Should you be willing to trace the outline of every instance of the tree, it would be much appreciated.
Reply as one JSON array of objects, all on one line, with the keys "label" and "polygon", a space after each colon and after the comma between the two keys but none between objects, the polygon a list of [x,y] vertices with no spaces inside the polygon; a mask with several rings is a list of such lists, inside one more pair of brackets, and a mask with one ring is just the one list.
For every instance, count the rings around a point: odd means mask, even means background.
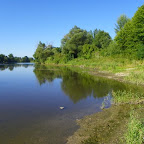
[{"label": "tree", "polygon": [[29,58],[26,56],[24,57],[23,57],[21,61],[24,62],[30,62]]},{"label": "tree", "polygon": [[67,54],[75,58],[78,57],[78,53],[80,53],[82,49],[82,46],[85,44],[91,44],[93,40],[93,36],[85,30],[78,28],[80,27],[74,26],[67,35],[65,35],[61,42],[62,51],[66,54]]},{"label": "tree", "polygon": [[54,54],[53,49],[55,48],[51,45],[46,46],[44,43],[40,42],[39,43],[35,52],[33,56],[34,56],[36,62],[38,62],[42,63],[46,61],[48,57],[55,55]]},{"label": "tree", "polygon": [[14,57],[13,54],[8,54],[10,55],[6,56],[2,54],[0,54],[0,63],[9,63],[22,62],[31,62],[29,61],[34,59],[32,58],[30,58],[26,56],[22,58],[20,57]]},{"label": "tree", "polygon": [[94,39],[95,37],[98,33],[100,30],[96,29],[95,29],[93,33],[94,33]]},{"label": "tree", "polygon": [[109,34],[109,33],[99,30],[96,29],[95,33],[94,42],[95,46],[99,48],[99,49],[102,48],[102,49],[107,48],[112,40],[110,35]]},{"label": "tree", "polygon": [[40,41],[35,52],[33,56],[34,56],[35,60],[38,62],[40,62],[43,57],[43,51],[46,47],[46,45]]},{"label": "tree", "polygon": [[54,55],[54,54],[51,48],[45,48],[47,49],[43,50],[41,60],[43,62],[45,62],[47,58],[53,55]]},{"label": "tree", "polygon": [[124,26],[117,34],[115,38],[116,41],[119,46],[122,50],[127,50],[129,53],[130,54],[136,53],[141,46],[139,45],[144,45],[144,5],[140,6],[142,7],[139,7],[137,11],[133,17],[132,20],[128,21]]},{"label": "tree", "polygon": [[83,44],[82,55],[85,59],[88,59],[92,57],[92,52],[97,49],[96,48],[94,45],[86,44],[84,46]]},{"label": "tree", "polygon": [[5,55],[1,54],[0,55],[0,63],[4,63]]},{"label": "tree", "polygon": [[123,14],[123,15],[120,16],[117,20],[117,24],[114,26],[116,26],[115,31],[117,33],[121,30],[128,21],[130,21],[130,20],[127,16]]},{"label": "tree", "polygon": [[9,62],[15,62],[14,59],[14,58],[13,54],[9,54],[8,56]]},{"label": "tree", "polygon": [[137,46],[138,48],[137,57],[140,61],[140,59],[144,59],[144,45],[139,43]]}]

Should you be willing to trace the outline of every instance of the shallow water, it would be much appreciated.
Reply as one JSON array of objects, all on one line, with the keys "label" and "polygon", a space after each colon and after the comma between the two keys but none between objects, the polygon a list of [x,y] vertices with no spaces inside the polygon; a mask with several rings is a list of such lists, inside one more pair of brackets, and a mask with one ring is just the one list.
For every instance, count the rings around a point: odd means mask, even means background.
[{"label": "shallow water", "polygon": [[[0,144],[62,144],[66,143],[67,137],[73,134],[78,127],[75,122],[76,120],[81,118],[86,115],[87,115],[101,111],[101,106],[104,100],[106,107],[110,107],[111,91],[113,90],[115,91],[121,89],[129,89],[130,87],[122,83],[97,77],[95,79],[91,76],[78,71],[73,68],[59,67],[45,66],[29,64],[15,64],[13,65],[0,65]],[[64,108],[63,110],[59,110],[62,105]]]}]

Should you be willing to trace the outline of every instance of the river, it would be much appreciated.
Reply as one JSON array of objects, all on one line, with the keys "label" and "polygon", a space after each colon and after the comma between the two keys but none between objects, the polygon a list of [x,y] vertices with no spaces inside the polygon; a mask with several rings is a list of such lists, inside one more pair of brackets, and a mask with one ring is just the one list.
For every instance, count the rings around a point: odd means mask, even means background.
[{"label": "river", "polygon": [[[120,82],[103,78],[90,76],[90,75],[78,71],[73,68],[61,67],[56,67],[40,65],[28,64],[22,64],[18,64],[4,65],[0,65],[0,144],[65,144],[67,140],[68,136],[72,135],[78,128],[76,124],[76,120],[88,115],[98,112],[102,111],[101,108],[103,104],[105,108],[109,108],[111,105],[111,100],[112,96],[111,93],[113,89],[115,91],[121,89],[129,89],[129,86]],[[64,109],[60,109],[60,107],[64,107]]]}]

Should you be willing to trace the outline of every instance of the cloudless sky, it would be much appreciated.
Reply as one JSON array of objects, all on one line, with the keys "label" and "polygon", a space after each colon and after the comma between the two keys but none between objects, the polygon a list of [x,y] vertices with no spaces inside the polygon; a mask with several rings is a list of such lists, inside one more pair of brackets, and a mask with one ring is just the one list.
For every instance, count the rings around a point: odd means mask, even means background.
[{"label": "cloudless sky", "polygon": [[137,8],[144,4],[144,0],[0,0],[0,53],[7,55],[12,53],[16,56],[32,56],[36,48],[39,41],[41,41],[47,44],[51,44],[55,46],[60,46],[61,39],[68,33],[71,28],[75,25],[83,29],[89,30],[100,29],[109,33],[113,39],[115,35],[114,29],[117,19],[121,14],[125,14],[131,18],[134,14],[136,12]]}]

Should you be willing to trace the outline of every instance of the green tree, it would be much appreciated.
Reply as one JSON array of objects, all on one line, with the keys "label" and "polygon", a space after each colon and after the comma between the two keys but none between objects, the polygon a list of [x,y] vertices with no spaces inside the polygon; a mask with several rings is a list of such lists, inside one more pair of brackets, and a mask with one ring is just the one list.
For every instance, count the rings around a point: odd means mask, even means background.
[{"label": "green tree", "polygon": [[82,56],[86,59],[88,59],[92,57],[92,52],[97,49],[96,48],[94,45],[86,44],[84,46],[83,44],[82,52]]},{"label": "green tree", "polygon": [[85,30],[78,28],[80,27],[74,26],[76,27],[72,28],[68,34],[64,36],[64,37],[61,42],[62,51],[66,54],[70,55],[75,58],[78,57],[78,53],[80,53],[82,49],[82,46],[85,44],[91,44],[93,40],[93,36]]},{"label": "green tree", "polygon": [[26,56],[24,57],[23,57],[21,61],[24,62],[30,62],[29,58]]},{"label": "green tree", "polygon": [[43,51],[45,50],[46,46],[45,44],[40,41],[35,52],[33,56],[35,59],[35,61],[40,62],[41,62],[41,60],[43,57]]},{"label": "green tree", "polygon": [[4,63],[4,61],[5,55],[1,54],[0,55],[0,63]]},{"label": "green tree", "polygon": [[140,44],[140,43],[137,45],[138,49],[137,55],[138,59],[144,59],[144,44]]},{"label": "green tree", "polygon": [[3,63],[8,63],[8,57],[6,56],[4,56],[4,60]]},{"label": "green tree", "polygon": [[[6,56],[2,54],[0,54],[0,63],[7,63],[20,62],[30,62],[30,58],[26,56],[22,58],[20,57],[14,57],[13,54],[8,54],[10,55]],[[31,59],[33,59],[32,57]]]},{"label": "green tree", "polygon": [[138,10],[135,14],[131,21],[128,21],[124,26],[117,34],[115,38],[115,39],[117,42],[117,43],[122,50],[124,50],[128,51],[128,54],[134,54],[138,51],[141,46],[140,47],[137,45],[141,44],[139,45],[144,45],[144,5],[142,5],[142,6],[138,8]]},{"label": "green tree", "polygon": [[47,48],[43,50],[41,60],[43,62],[45,62],[47,58],[53,55],[54,55],[54,53],[51,48]]},{"label": "green tree", "polygon": [[130,21],[130,20],[127,16],[123,14],[123,15],[120,16],[117,20],[117,24],[114,26],[116,26],[115,31],[117,33],[121,30],[128,21]]},{"label": "green tree", "polygon": [[95,32],[94,43],[96,47],[104,49],[105,48],[107,48],[112,40],[110,35],[109,34],[109,33],[99,30],[96,30]]},{"label": "green tree", "polygon": [[33,56],[34,56],[36,62],[38,62],[42,63],[46,61],[48,57],[55,55],[54,54],[53,49],[55,48],[51,45],[46,46],[44,43],[40,42],[39,43],[35,52]]},{"label": "green tree", "polygon": [[15,62],[14,59],[14,58],[13,54],[9,54],[8,56],[9,62]]},{"label": "green tree", "polygon": [[94,33],[94,39],[95,37],[98,33],[100,30],[96,29],[95,29],[93,33]]}]

